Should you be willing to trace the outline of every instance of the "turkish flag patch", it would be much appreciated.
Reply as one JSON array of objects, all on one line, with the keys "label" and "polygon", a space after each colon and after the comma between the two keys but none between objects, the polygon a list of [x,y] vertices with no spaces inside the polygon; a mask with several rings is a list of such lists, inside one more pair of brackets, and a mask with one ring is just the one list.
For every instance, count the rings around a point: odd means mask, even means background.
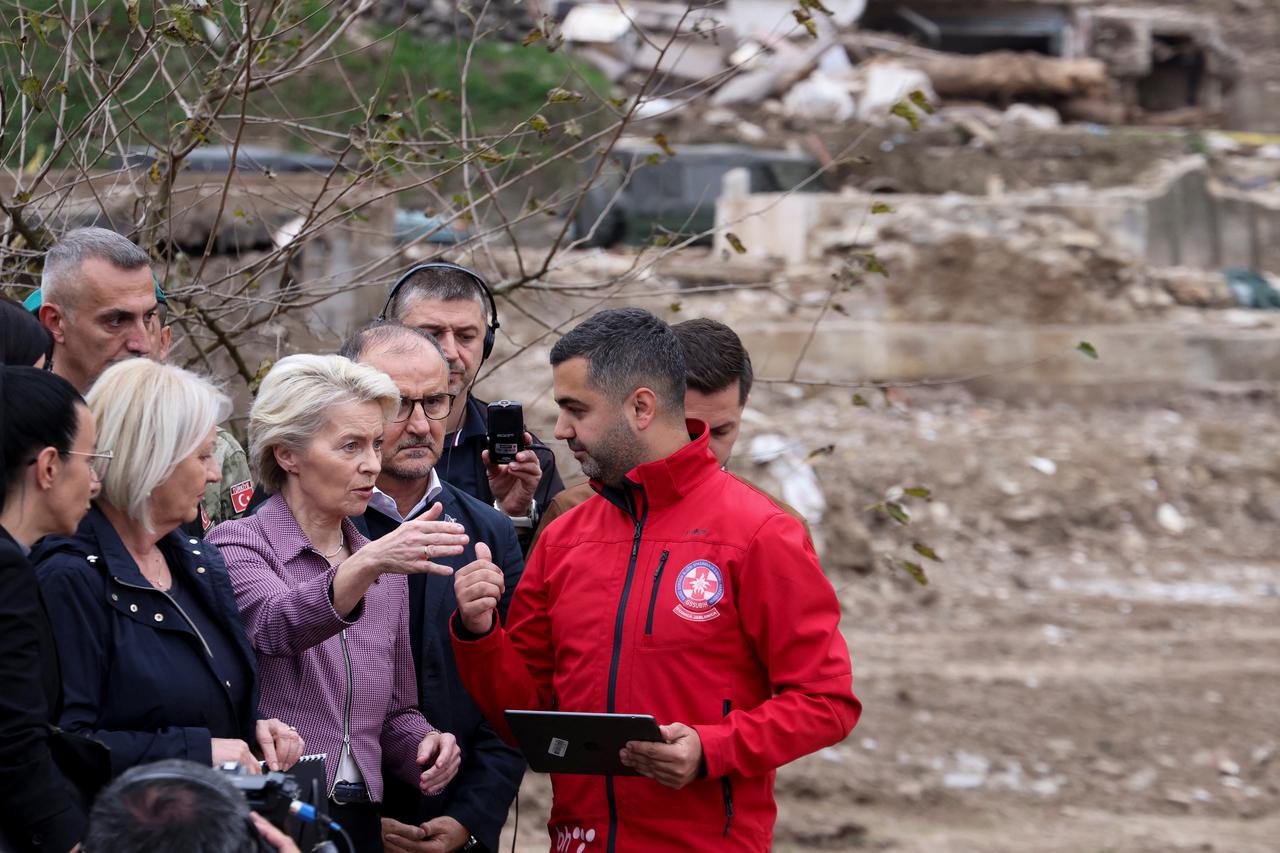
[{"label": "turkish flag patch", "polygon": [[254,493],[254,487],[251,480],[247,480],[231,486],[230,491],[232,505],[236,513],[242,513],[247,510]]}]

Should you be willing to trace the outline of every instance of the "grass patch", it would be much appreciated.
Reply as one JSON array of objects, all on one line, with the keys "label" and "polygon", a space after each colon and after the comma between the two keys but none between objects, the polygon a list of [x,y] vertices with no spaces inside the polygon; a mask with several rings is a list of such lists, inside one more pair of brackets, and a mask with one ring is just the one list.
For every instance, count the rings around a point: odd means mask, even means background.
[{"label": "grass patch", "polygon": [[[166,71],[188,102],[197,99],[221,51],[197,17],[177,6],[152,4],[132,13],[127,2],[104,2],[72,37],[52,6],[49,13],[24,14],[12,0],[0,0],[0,57],[6,72],[0,81],[7,104],[3,156],[8,167],[41,159],[54,147],[59,113],[65,132],[77,127],[98,99],[87,70],[92,61],[108,80],[122,73],[121,96],[110,108],[113,120],[127,148],[166,142],[184,130],[187,116],[161,71]],[[256,119],[244,138],[300,150],[342,148],[343,138],[322,134],[371,134],[391,146],[400,141],[440,142],[447,157],[447,139],[460,134],[466,42],[432,42],[387,27],[368,26],[335,44],[329,59],[252,95],[245,111]],[[575,117],[587,133],[605,119],[598,96],[607,97],[609,84],[597,70],[538,45],[527,47],[491,41],[474,46],[464,97],[470,114],[469,138],[502,137],[539,112],[553,123]],[[289,4],[277,24],[283,35],[262,44],[254,69],[265,71],[317,29],[326,27],[327,6],[318,0]],[[127,68],[143,41],[129,17],[168,31],[165,50]],[[101,155],[117,146],[100,115],[88,123],[94,132],[77,138],[88,142],[87,164],[102,166]],[[209,138],[232,134],[241,106],[238,99],[224,104]],[[499,146],[506,154],[545,155],[557,133],[539,143],[527,134],[520,145]],[[559,87],[586,94],[582,102],[547,104],[547,91]],[[64,48],[73,38],[72,63],[66,65]],[[70,165],[72,154],[64,151],[56,165]],[[14,144],[25,126],[25,146]]]}]

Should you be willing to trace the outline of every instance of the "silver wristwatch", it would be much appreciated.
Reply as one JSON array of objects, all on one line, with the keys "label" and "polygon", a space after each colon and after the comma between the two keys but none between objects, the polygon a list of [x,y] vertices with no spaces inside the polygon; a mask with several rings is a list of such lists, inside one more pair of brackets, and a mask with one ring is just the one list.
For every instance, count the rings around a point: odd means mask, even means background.
[{"label": "silver wristwatch", "polygon": [[[531,499],[529,513],[524,516],[507,516],[511,521],[516,529],[527,529],[531,530],[536,526],[539,516],[538,506],[536,499]],[[505,511],[503,511],[496,498],[493,503],[494,508],[506,515]]]}]

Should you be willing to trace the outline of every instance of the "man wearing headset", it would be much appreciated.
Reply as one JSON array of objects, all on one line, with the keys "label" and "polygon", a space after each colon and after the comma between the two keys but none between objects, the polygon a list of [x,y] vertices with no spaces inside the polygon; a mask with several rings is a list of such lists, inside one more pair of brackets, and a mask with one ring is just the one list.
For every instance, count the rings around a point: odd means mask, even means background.
[{"label": "man wearing headset", "polygon": [[556,470],[554,453],[532,435],[526,432],[527,449],[520,451],[511,464],[490,465],[487,449],[487,404],[473,397],[470,392],[479,369],[492,350],[499,322],[493,295],[477,273],[455,264],[437,262],[417,265],[404,274],[392,288],[382,316],[428,332],[441,344],[449,366],[448,392],[456,397],[445,425],[444,450],[435,468],[442,479],[500,510],[513,520],[522,547],[527,551],[540,511],[565,487]]}]

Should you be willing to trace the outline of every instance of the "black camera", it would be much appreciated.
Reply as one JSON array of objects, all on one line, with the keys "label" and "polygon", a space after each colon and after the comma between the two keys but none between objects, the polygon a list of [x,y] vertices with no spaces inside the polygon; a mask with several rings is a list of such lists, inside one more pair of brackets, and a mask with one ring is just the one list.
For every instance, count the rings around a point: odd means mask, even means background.
[{"label": "black camera", "polygon": [[283,772],[264,772],[259,775],[250,775],[245,768],[237,763],[226,763],[218,767],[245,798],[251,809],[277,827],[287,832],[291,829],[285,825],[291,814],[291,806],[294,801],[306,799],[296,778]]},{"label": "black camera", "polygon": [[[217,767],[246,800],[250,808],[292,838],[302,850],[337,852],[337,848],[329,840],[330,830],[342,831],[337,823],[328,818],[324,794],[325,768],[322,756],[304,756],[292,769],[293,773],[263,771],[260,775],[252,775],[237,762],[227,762]],[[263,845],[263,850],[272,853],[272,848]]]},{"label": "black camera", "polygon": [[517,453],[524,448],[524,425],[522,403],[509,400],[500,400],[488,404],[487,414],[488,428],[488,446],[490,462],[494,464],[507,464],[513,462]]}]

